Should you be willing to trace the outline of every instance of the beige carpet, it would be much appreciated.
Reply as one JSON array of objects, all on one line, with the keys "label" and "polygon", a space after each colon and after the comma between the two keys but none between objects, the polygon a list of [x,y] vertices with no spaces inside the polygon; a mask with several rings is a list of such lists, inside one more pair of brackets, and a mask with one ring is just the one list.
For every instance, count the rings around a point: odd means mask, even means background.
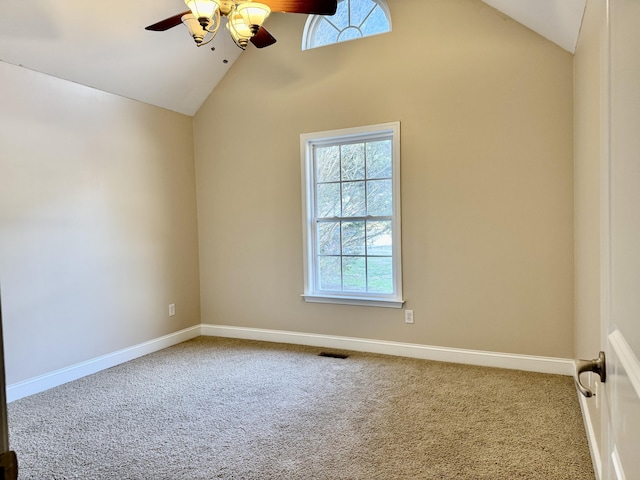
[{"label": "beige carpet", "polygon": [[317,356],[323,349],[204,337],[193,340],[36,395],[9,403],[10,442],[20,461],[20,480],[181,479],[363,479],[495,479],[593,480],[594,476],[575,389],[569,377],[467,366],[351,352],[347,360]]}]

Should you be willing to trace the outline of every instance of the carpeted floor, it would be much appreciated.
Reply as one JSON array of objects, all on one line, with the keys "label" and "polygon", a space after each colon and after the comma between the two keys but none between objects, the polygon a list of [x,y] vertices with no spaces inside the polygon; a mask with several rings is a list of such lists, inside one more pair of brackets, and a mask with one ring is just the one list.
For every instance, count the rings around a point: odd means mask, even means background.
[{"label": "carpeted floor", "polygon": [[447,479],[465,480],[490,479],[593,480],[594,476],[575,389],[570,377],[520,372],[350,352],[347,360],[317,356],[323,349],[207,337],[199,338],[9,404],[10,444],[19,457],[21,480],[182,479],[321,480],[354,479]]}]

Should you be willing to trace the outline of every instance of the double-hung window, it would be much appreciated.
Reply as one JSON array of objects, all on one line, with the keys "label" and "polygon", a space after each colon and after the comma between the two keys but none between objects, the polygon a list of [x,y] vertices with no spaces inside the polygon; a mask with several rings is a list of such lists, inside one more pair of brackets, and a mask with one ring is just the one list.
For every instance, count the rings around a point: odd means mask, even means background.
[{"label": "double-hung window", "polygon": [[306,134],[301,135],[302,178],[303,184],[304,261],[305,277],[304,295],[305,301],[379,306],[400,308],[403,304],[402,293],[400,206],[400,124],[396,122],[385,124]]}]

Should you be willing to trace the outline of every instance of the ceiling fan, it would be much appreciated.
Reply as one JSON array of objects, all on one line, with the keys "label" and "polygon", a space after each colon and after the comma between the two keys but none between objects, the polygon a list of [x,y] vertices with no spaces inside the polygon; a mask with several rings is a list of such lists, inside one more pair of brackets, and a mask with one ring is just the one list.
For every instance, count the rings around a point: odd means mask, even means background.
[{"label": "ceiling fan", "polygon": [[338,0],[264,0],[265,4],[247,0],[183,0],[190,9],[146,27],[145,30],[156,31],[164,31],[183,23],[187,26],[197,46],[202,46],[212,41],[221,25],[223,16],[226,20],[226,28],[237,46],[244,50],[250,40],[258,49],[274,44],[277,40],[261,25],[271,12],[281,12],[326,15],[332,15],[336,12]]}]

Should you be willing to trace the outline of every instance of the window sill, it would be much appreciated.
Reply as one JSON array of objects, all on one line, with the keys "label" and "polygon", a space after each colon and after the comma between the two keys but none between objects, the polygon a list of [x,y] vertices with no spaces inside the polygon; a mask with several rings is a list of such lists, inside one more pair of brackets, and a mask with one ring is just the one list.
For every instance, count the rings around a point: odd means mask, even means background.
[{"label": "window sill", "polygon": [[369,306],[373,307],[396,308],[402,308],[405,300],[383,299],[376,299],[364,297],[346,296],[316,295],[306,294],[302,294],[302,296],[306,302],[315,303],[340,304],[346,305]]}]

